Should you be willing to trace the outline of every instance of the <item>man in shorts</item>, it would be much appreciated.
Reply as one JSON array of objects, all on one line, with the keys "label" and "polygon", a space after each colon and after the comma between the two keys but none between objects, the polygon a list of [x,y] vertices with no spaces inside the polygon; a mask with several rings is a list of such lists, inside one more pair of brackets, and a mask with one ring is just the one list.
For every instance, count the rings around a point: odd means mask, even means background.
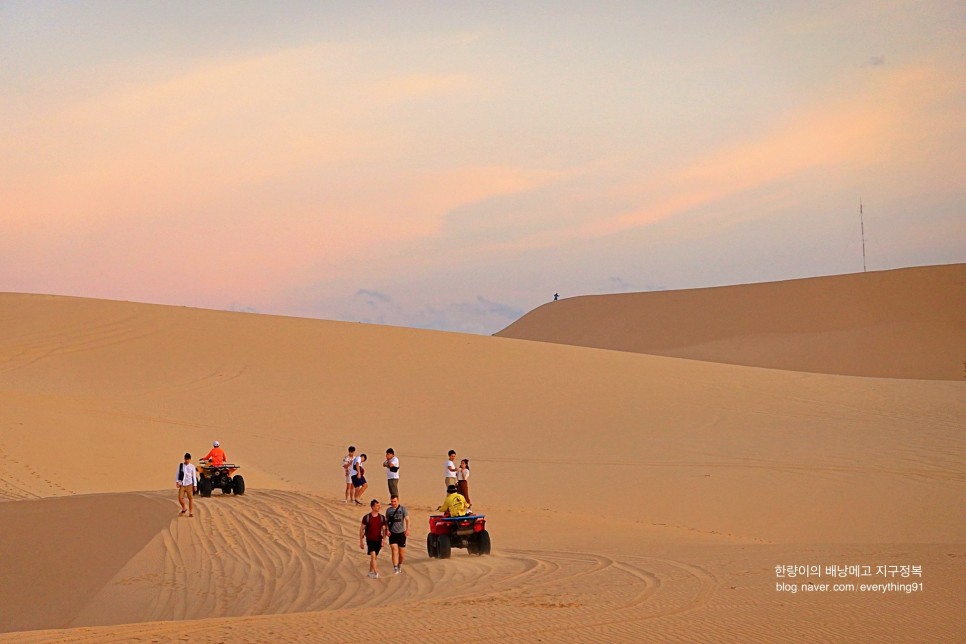
[{"label": "man in shorts", "polygon": [[363,453],[359,456],[355,457],[352,462],[352,472],[351,481],[353,486],[354,502],[357,505],[362,505],[361,499],[367,487],[367,482],[365,476],[365,470],[363,466],[367,459],[367,455]]},{"label": "man in shorts", "polygon": [[454,462],[456,458],[456,453],[453,449],[448,452],[448,459],[445,464],[445,468],[444,485],[448,488],[450,485],[455,486],[457,485],[457,468]]},{"label": "man in shorts", "polygon": [[375,580],[379,577],[376,564],[377,558],[382,546],[386,539],[388,532],[386,517],[380,513],[380,502],[374,499],[370,502],[371,512],[363,517],[360,529],[360,549],[367,549],[370,559],[368,577]]},{"label": "man in shorts", "polygon": [[409,534],[410,522],[407,509],[400,505],[398,495],[393,494],[391,498],[391,508],[387,509],[386,516],[389,531],[388,536],[395,575],[401,573],[405,555],[406,541]]},{"label": "man in shorts", "polygon": [[355,446],[349,446],[347,455],[343,457],[342,466],[344,470],[345,482],[345,503],[347,504],[354,500],[353,491],[352,476],[350,472],[351,467],[355,454]]},{"label": "man in shorts", "polygon": [[393,448],[386,449],[386,460],[383,462],[386,469],[388,487],[390,496],[398,496],[399,468],[400,464],[399,459],[395,456]]}]

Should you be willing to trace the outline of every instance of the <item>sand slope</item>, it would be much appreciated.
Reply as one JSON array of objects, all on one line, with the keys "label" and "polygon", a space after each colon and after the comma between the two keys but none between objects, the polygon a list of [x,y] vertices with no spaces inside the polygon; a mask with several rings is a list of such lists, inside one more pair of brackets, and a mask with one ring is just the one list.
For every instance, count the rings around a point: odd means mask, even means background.
[{"label": "sand slope", "polygon": [[576,297],[545,304],[499,332],[497,336],[799,371],[882,377],[963,380],[966,345],[966,263],[767,283],[691,290]]},{"label": "sand slope", "polygon": [[0,630],[10,631],[69,626],[93,594],[99,592],[129,558],[134,557],[170,520],[170,505],[157,497],[137,494],[109,494],[58,498],[0,504],[0,586],[3,591],[3,600],[0,604]]},{"label": "sand slope", "polygon": [[[946,641],[965,626],[959,607],[964,592],[966,459],[966,400],[961,382],[865,378],[772,370],[538,342],[84,299],[6,294],[0,298],[0,490],[7,516],[32,516],[16,534],[34,534],[55,523],[49,497],[121,523],[112,505],[133,498],[141,508],[169,507],[170,518],[150,516],[137,531],[117,530],[123,542],[93,576],[81,550],[59,566],[73,573],[87,601],[64,606],[61,585],[39,577],[34,591],[52,598],[43,609],[0,622],[16,641],[171,639],[188,633],[202,641],[294,639],[337,642],[363,621],[397,619],[408,634],[437,630],[441,613],[473,623],[475,639],[532,641],[532,624],[545,624],[550,641],[626,641],[644,639],[787,639],[789,633],[768,630],[779,622],[821,639],[877,634],[915,640],[927,621],[933,638]],[[341,455],[350,441],[373,457],[371,496],[387,497],[378,462],[390,444],[402,460],[401,494],[415,512],[408,574],[369,583],[355,537],[361,512],[342,505]],[[449,447],[472,459],[474,502],[490,516],[494,557],[429,561],[422,547],[429,510],[441,501],[442,460]],[[775,564],[847,562],[921,564],[929,594],[785,596],[775,592]],[[202,453],[217,437],[248,479],[249,494],[200,500],[196,519],[178,519],[172,480],[183,451]],[[0,605],[13,601],[31,566],[4,559]],[[56,541],[35,539],[34,561],[55,561]],[[88,466],[108,458],[111,477]],[[75,628],[26,634],[22,628]]]}]

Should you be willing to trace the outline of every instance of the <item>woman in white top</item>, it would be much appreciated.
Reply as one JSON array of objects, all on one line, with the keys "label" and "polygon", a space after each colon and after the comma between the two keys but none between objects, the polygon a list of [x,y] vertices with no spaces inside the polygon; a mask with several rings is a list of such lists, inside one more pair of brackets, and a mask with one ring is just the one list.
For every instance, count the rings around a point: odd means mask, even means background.
[{"label": "woman in white top", "polygon": [[472,505],[470,499],[468,488],[468,481],[470,474],[468,459],[461,459],[459,467],[457,471],[457,484],[458,492],[467,500],[468,507]]}]

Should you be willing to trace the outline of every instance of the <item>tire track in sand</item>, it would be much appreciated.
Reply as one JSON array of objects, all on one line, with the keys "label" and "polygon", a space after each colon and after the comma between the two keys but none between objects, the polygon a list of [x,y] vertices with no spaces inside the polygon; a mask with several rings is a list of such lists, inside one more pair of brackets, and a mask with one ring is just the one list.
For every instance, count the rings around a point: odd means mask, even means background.
[{"label": "tire track in sand", "polygon": [[[111,606],[112,621],[141,622],[317,612],[347,614],[362,610],[390,610],[401,627],[419,629],[427,616],[466,611],[486,616],[498,614],[501,627],[517,634],[551,612],[553,617],[541,630],[559,635],[581,633],[591,640],[599,633],[632,633],[647,620],[699,609],[713,596],[718,583],[710,573],[694,565],[664,559],[635,556],[618,558],[597,553],[538,550],[496,550],[492,556],[476,557],[457,549],[449,561],[430,559],[425,550],[425,534],[417,517],[403,574],[366,579],[366,556],[358,548],[358,509],[303,493],[270,490],[252,491],[240,498],[216,493],[209,498],[195,500],[195,518],[176,518],[94,598],[73,625],[90,626],[106,621],[98,607]],[[391,569],[387,551],[380,558],[381,570]],[[128,607],[118,616],[119,604]],[[170,498],[168,493],[149,493]]]}]

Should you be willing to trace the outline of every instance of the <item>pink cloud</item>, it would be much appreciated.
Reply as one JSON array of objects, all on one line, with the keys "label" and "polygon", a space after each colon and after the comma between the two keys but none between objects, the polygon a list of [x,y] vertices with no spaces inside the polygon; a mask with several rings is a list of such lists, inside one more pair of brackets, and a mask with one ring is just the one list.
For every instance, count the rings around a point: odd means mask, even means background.
[{"label": "pink cloud", "polygon": [[[736,195],[807,175],[816,169],[837,169],[843,181],[858,181],[864,168],[874,167],[878,172],[884,164],[916,165],[917,160],[926,161],[930,151],[922,148],[921,141],[927,139],[939,140],[945,133],[957,129],[950,113],[936,119],[932,111],[948,97],[956,93],[955,83],[929,68],[898,69],[872,82],[861,92],[843,99],[830,100],[787,115],[780,124],[764,135],[707,153],[686,165],[669,168],[651,179],[618,188],[615,193],[640,202],[639,206],[613,217],[598,219],[558,234],[568,238],[598,237],[664,220],[698,207],[716,203]],[[551,237],[547,237],[536,243],[551,243]]]}]

